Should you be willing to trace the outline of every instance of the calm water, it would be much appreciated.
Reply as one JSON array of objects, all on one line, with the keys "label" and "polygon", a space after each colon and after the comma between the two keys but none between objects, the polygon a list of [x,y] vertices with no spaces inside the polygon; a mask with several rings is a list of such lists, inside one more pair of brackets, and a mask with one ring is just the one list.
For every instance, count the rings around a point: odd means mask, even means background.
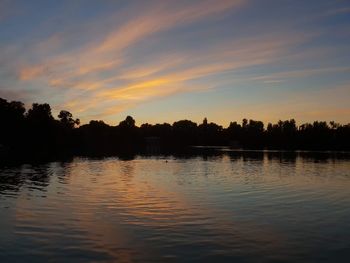
[{"label": "calm water", "polygon": [[234,153],[224,152],[216,155],[179,157],[147,157],[137,156],[129,161],[116,158],[98,159],[76,158],[69,162],[55,162],[39,165],[26,165],[0,168],[0,262],[77,262],[81,261],[156,262],[350,262],[350,156],[337,156],[325,154],[248,153]]}]

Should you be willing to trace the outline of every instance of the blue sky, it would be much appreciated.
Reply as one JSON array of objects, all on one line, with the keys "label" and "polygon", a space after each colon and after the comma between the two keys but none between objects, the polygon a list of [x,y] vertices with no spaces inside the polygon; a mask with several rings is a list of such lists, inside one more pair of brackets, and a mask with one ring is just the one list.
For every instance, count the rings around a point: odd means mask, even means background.
[{"label": "blue sky", "polygon": [[299,123],[316,120],[333,120],[343,123],[350,122],[350,1],[257,0],[147,1],[58,1],[48,0],[18,1],[0,0],[0,97],[10,100],[23,100],[29,107],[32,102],[48,102],[52,107],[55,115],[61,109],[69,110],[84,122],[94,119],[100,119],[115,125],[127,115],[132,115],[138,123],[171,122],[185,118],[200,122],[204,117],[223,125],[246,118],[274,122],[280,119],[296,118]]}]

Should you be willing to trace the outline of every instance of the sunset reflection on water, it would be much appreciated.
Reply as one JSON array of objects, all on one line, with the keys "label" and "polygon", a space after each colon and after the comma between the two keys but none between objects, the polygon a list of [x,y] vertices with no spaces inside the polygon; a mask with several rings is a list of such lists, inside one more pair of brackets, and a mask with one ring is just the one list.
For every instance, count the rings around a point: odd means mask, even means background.
[{"label": "sunset reflection on water", "polygon": [[134,159],[124,161],[117,158],[93,159],[77,158],[68,162],[53,162],[48,164],[1,168],[0,187],[0,257],[1,261],[26,260],[44,261],[49,256],[54,261],[62,261],[68,256],[76,261],[111,261],[126,262],[145,261],[162,262],[166,261],[183,262],[190,261],[247,262],[269,262],[274,260],[286,262],[305,261],[333,261],[338,258],[340,263],[350,258],[346,248],[350,247],[350,203],[350,165],[349,158],[330,157],[326,154],[317,157],[313,155],[252,152],[236,154],[224,152],[215,155],[203,156],[138,156]]}]

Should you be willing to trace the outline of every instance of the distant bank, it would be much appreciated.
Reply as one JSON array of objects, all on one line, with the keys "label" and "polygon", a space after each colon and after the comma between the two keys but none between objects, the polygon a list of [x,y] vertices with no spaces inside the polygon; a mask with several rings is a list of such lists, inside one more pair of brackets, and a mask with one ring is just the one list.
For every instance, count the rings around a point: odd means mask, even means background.
[{"label": "distant bank", "polygon": [[79,119],[75,119],[70,112],[62,110],[56,119],[52,114],[50,105],[34,103],[30,109],[26,110],[22,102],[5,100],[0,98],[0,118],[2,122],[0,132],[0,156],[2,160],[34,158],[41,159],[55,157],[65,157],[79,155],[125,155],[137,153],[174,153],[183,151],[192,146],[226,146],[232,149],[261,149],[331,151],[350,151],[350,124],[339,124],[335,122],[316,121],[312,123],[306,123],[298,126],[294,119],[265,124],[260,121],[243,119],[241,123],[233,122],[227,127],[223,127],[205,118],[202,123],[198,124],[189,120],[179,120],[172,124],[166,123],[152,125],[147,123],[137,126],[135,120],[130,116],[115,126],[109,125],[100,120],[91,120],[89,124],[81,125]]}]

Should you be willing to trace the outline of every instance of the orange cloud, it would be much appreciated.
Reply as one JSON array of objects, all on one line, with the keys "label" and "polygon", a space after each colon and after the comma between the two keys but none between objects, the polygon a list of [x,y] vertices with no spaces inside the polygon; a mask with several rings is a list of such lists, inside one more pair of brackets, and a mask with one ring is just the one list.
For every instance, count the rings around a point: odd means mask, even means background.
[{"label": "orange cloud", "polygon": [[[40,48],[44,54],[61,45],[62,36],[52,36],[35,47],[39,62],[34,65],[28,65],[20,69],[19,78],[24,81],[43,79],[53,88],[61,88],[65,90],[64,101],[64,107],[83,116],[100,116],[118,113],[145,101],[161,97],[187,92],[207,90],[215,86],[211,83],[206,83],[202,85],[194,84],[190,82],[192,80],[258,65],[271,63],[280,57],[288,54],[290,48],[306,41],[315,34],[271,35],[259,36],[235,40],[229,39],[219,44],[213,44],[203,49],[189,50],[168,54],[158,54],[155,59],[150,58],[149,62],[137,64],[125,53],[132,51],[133,45],[138,44],[154,34],[179,26],[206,19],[218,14],[241,6],[247,1],[218,1],[208,0],[196,4],[191,2],[186,8],[180,8],[173,2],[163,2],[156,6],[152,6],[126,19],[124,23],[115,26],[112,30],[88,43],[68,52],[54,54],[40,62]],[[277,81],[267,78],[263,81]]]},{"label": "orange cloud", "polygon": [[[172,27],[190,23],[222,12],[235,7],[239,7],[246,1],[238,0],[223,0],[219,1],[207,0],[199,3],[191,3],[185,8],[179,8],[175,6],[166,6],[164,3],[153,6],[144,14],[131,20],[117,29],[117,30],[109,34],[103,42],[98,47],[93,49],[94,52],[101,53],[120,50],[128,46],[145,37],[155,33]],[[170,7],[172,11],[168,11]]]},{"label": "orange cloud", "polygon": [[[190,84],[188,81],[212,75],[243,68],[272,62],[279,56],[287,52],[289,47],[305,40],[305,36],[289,38],[281,36],[269,36],[237,41],[231,41],[225,45],[213,46],[208,53],[208,50],[195,52],[191,54],[176,54],[177,60],[171,61],[172,56],[159,57],[159,59],[151,64],[133,67],[127,69],[122,72],[121,76],[117,75],[112,77],[92,79],[91,81],[86,80],[74,83],[68,83],[73,92],[70,100],[75,101],[74,105],[68,103],[65,105],[70,110],[91,116],[100,116],[114,114],[118,113],[145,101],[156,98],[187,92],[191,92],[207,90],[215,86],[212,84],[198,85]],[[89,92],[82,95],[73,90],[81,90],[81,92]],[[184,59],[190,56],[194,58],[190,60]],[[119,81],[127,81],[126,84]],[[99,112],[91,114],[88,112]]]},{"label": "orange cloud", "polygon": [[48,68],[44,65],[39,65],[41,66],[35,66],[27,67],[21,70],[19,76],[20,80],[30,80],[39,77],[48,72]]},{"label": "orange cloud", "polygon": [[[120,60],[120,56],[123,50],[129,48],[133,44],[155,33],[177,26],[197,21],[232,8],[241,6],[244,2],[240,0],[232,1],[223,0],[219,2],[211,0],[207,0],[198,4],[190,4],[186,9],[173,7],[173,10],[169,11],[169,3],[152,6],[141,14],[132,17],[122,25],[118,26],[103,39],[99,42],[88,45],[80,50],[74,50],[74,51],[59,55],[47,61],[36,67],[31,65],[20,70],[20,75],[22,80],[29,80],[41,76],[47,76],[47,71],[41,69],[46,68],[54,74],[57,72],[65,72],[68,78],[81,74],[92,73],[96,70],[110,69],[120,63],[115,62]],[[57,43],[61,37],[57,36],[52,36],[47,40],[40,42],[36,50],[42,47],[46,50]],[[91,67],[87,67],[91,62],[95,64]],[[61,60],[65,64],[60,64]]]}]

